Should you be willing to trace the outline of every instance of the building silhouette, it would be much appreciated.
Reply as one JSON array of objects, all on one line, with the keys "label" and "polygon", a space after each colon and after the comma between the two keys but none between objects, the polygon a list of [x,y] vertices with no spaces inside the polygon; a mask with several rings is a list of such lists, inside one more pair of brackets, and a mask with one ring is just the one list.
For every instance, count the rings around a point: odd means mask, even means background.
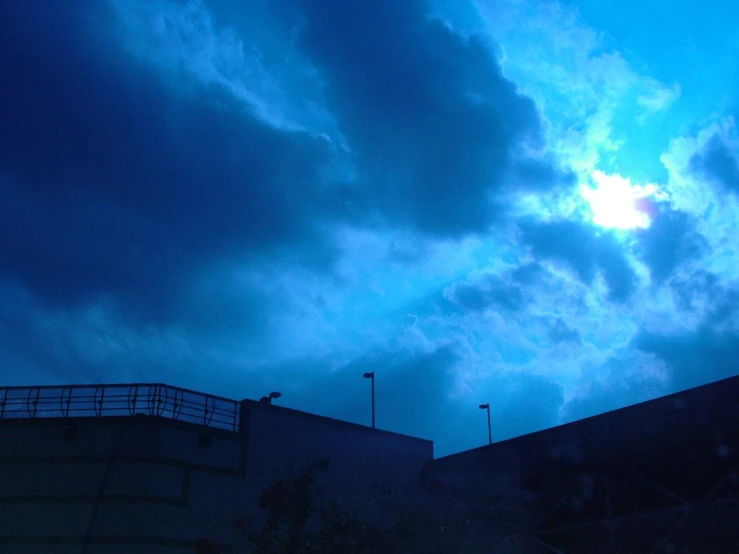
[{"label": "building silhouette", "polygon": [[739,553],[739,376],[487,446],[438,459],[429,464],[438,480],[459,500],[482,511],[502,535],[515,530],[526,542],[521,552],[657,554],[680,553]]},{"label": "building silhouette", "polygon": [[414,488],[424,494],[422,502],[448,519],[414,529],[420,545],[428,537],[445,537],[424,542],[422,552],[619,553],[739,553],[739,376],[567,424],[433,460],[432,442],[322,417],[263,402],[235,401],[159,384],[110,385],[63,387],[11,387],[0,390],[0,551],[11,553],[158,553],[193,552],[199,538],[224,546],[223,552],[248,551],[242,540],[245,526],[260,525],[260,495],[275,478],[289,469],[324,460],[331,464],[322,482],[327,494],[347,505],[360,501],[379,486],[394,489]]},{"label": "building silhouette", "polygon": [[64,387],[13,387],[0,390],[0,549],[4,553],[193,553],[196,540],[205,538],[217,544],[237,545],[249,521],[258,520],[260,493],[290,465],[298,467],[322,458],[331,462],[327,493],[348,503],[364,495],[372,486],[403,486],[415,482],[424,464],[433,458],[433,442],[357,425],[252,400],[235,401],[159,384]]}]

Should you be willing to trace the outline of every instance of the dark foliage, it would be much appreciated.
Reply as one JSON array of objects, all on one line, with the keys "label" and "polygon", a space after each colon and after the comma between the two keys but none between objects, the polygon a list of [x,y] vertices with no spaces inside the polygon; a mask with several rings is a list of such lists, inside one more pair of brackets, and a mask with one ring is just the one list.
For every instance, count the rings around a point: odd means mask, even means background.
[{"label": "dark foliage", "polygon": [[518,552],[510,533],[499,533],[499,525],[492,524],[491,513],[473,509],[455,500],[447,490],[425,486],[410,490],[396,491],[376,485],[360,505],[343,505],[328,496],[319,484],[319,473],[326,473],[330,467],[326,460],[320,460],[295,473],[289,471],[261,493],[260,502],[266,522],[261,530],[248,536],[251,552],[259,554],[287,553],[326,554],[444,553],[457,551],[472,552]]}]

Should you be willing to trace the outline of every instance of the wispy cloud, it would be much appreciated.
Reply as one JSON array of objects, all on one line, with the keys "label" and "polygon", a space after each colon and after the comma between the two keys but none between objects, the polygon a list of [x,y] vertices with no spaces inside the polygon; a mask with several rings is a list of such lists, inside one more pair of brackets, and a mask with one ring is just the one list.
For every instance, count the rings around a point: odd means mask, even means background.
[{"label": "wispy cloud", "polygon": [[625,135],[620,118],[626,108],[626,116],[641,119],[669,107],[680,97],[681,89],[678,83],[665,84],[636,68],[619,50],[613,39],[587,25],[574,7],[555,1],[501,0],[493,2],[475,2],[481,19],[481,26],[501,42],[504,52],[504,73],[516,81],[524,92],[535,98],[552,127],[553,144],[577,169],[592,171],[602,158],[619,149],[630,137]]}]

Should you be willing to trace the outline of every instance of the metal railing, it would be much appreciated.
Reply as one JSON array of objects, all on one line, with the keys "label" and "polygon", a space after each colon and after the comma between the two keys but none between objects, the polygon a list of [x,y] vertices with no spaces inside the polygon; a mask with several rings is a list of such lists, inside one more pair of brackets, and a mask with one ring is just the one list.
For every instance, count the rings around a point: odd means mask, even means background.
[{"label": "metal railing", "polygon": [[138,384],[102,385],[41,386],[0,387],[0,419],[92,417],[149,415],[163,417],[238,432],[239,428],[240,402],[233,400],[162,384],[136,383]]}]

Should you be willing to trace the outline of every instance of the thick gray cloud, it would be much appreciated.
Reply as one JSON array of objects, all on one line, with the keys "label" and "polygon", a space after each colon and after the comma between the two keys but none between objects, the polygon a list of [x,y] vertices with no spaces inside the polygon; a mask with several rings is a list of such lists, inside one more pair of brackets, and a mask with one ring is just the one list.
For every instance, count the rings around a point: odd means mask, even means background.
[{"label": "thick gray cloud", "polygon": [[714,135],[707,142],[703,150],[695,153],[689,161],[690,168],[696,173],[706,178],[712,183],[718,185],[720,189],[735,194],[739,194],[739,161],[736,155],[719,135]]},{"label": "thick gray cloud", "polygon": [[670,288],[676,300],[676,304],[683,313],[691,315],[697,319],[700,325],[701,333],[708,331],[715,333],[733,332],[739,329],[739,322],[736,317],[739,313],[739,289],[735,280],[727,282],[715,274],[705,270],[700,270],[671,282]]},{"label": "thick gray cloud", "polygon": [[256,259],[285,255],[296,263],[329,266],[334,253],[316,229],[325,221],[367,222],[378,214],[392,223],[409,223],[434,235],[455,236],[486,229],[502,210],[506,175],[515,187],[548,189],[568,179],[547,160],[519,155],[521,147],[542,145],[541,130],[535,105],[504,78],[490,49],[480,37],[463,38],[429,15],[429,6],[422,2],[343,3],[330,6],[311,2],[279,13],[260,5],[257,12],[276,26],[299,22],[299,42],[306,60],[317,67],[328,103],[359,171],[351,186],[333,186],[322,181],[337,161],[334,145],[310,132],[275,130],[220,85],[202,83],[183,73],[166,73],[131,56],[115,31],[114,14],[103,4],[43,5],[29,12],[20,1],[3,5],[0,99],[0,218],[0,238],[7,246],[0,254],[0,271],[41,293],[47,301],[63,305],[102,295],[124,300],[129,311],[160,320],[177,318],[195,281],[213,264],[252,262]]},{"label": "thick gray cloud", "polygon": [[[356,360],[295,393],[297,397],[289,401],[307,410],[365,424],[370,421],[369,382],[361,378],[364,372],[376,371],[377,426],[408,434],[434,439],[436,455],[443,455],[484,444],[488,438],[485,414],[478,408],[479,403],[490,402],[495,441],[555,425],[564,399],[563,386],[545,377],[521,372],[507,375],[494,374],[479,383],[474,393],[458,396],[451,394],[455,387],[456,367],[466,361],[458,345],[447,344],[422,353],[387,351]],[[291,369],[282,368],[287,375],[305,372],[307,366],[321,363],[315,360]],[[326,398],[338,399],[328,404]]]},{"label": "thick gray cloud", "polygon": [[[638,299],[672,291],[685,317],[704,318],[704,334],[691,339],[699,352],[715,352],[733,332],[735,299],[713,273],[685,278],[687,263],[708,252],[688,215],[666,209],[636,240],[577,221],[513,220],[508,209],[579,202],[569,189],[574,181],[545,143],[545,130],[536,106],[502,72],[489,37],[460,33],[433,15],[432,2],[260,0],[245,3],[114,0],[38,4],[9,0],[0,5],[0,341],[6,380],[61,382],[158,380],[237,398],[281,389],[285,405],[365,423],[369,422],[367,371],[378,371],[378,423],[384,428],[434,438],[441,454],[481,444],[488,438],[479,402],[491,402],[496,439],[555,425],[576,367],[608,356],[612,341],[629,341],[638,302],[629,302],[640,283],[630,264],[632,245],[663,289],[637,291]],[[726,143],[715,143],[693,163],[731,189],[734,175]],[[654,357],[681,364],[678,338],[641,333],[637,346]],[[608,299],[588,287],[600,275],[608,286]],[[517,223],[521,235],[507,233]]]},{"label": "thick gray cloud", "polygon": [[562,318],[558,318],[552,322],[551,322],[548,333],[549,339],[554,343],[573,343],[578,344],[582,342],[582,340],[579,332],[567,325],[567,324]]},{"label": "thick gray cloud", "polygon": [[735,331],[717,331],[706,325],[697,332],[678,335],[665,335],[657,333],[643,332],[635,339],[635,346],[642,351],[656,355],[667,364],[670,369],[671,384],[674,390],[681,390],[736,375],[736,360],[739,355],[739,334]]},{"label": "thick gray cloud", "polygon": [[[445,417],[443,412],[447,394],[454,382],[453,366],[461,360],[452,345],[444,345],[424,353],[416,353],[400,351],[383,351],[361,357],[342,366],[328,376],[324,376],[296,392],[299,396],[297,402],[311,411],[327,413],[326,397],[337,399],[329,408],[332,415],[353,421],[368,423],[370,414],[369,391],[370,384],[361,377],[366,372],[376,371],[376,387],[378,427],[387,428],[392,421],[392,429],[401,433],[428,435]],[[303,360],[299,366],[283,369],[288,376],[306,372],[305,367],[320,365],[320,360]]]},{"label": "thick gray cloud", "polygon": [[[544,376],[521,373],[498,377],[493,383],[491,393],[495,395],[491,407],[491,413],[497,420],[500,428],[505,421],[504,436],[498,430],[498,438],[506,438],[557,425],[559,418],[559,410],[564,402],[564,395],[563,386]],[[506,392],[502,395],[494,392],[496,388]]]},{"label": "thick gray cloud", "polygon": [[127,299],[127,309],[158,317],[171,317],[192,279],[209,263],[256,258],[288,244],[296,251],[306,244],[313,250],[308,260],[324,260],[311,226],[322,197],[317,190],[318,173],[329,160],[326,142],[306,133],[278,131],[263,123],[224,91],[194,83],[181,88],[127,57],[123,49],[93,27],[106,21],[103,7],[76,11],[73,7],[47,3],[29,11],[24,3],[4,3],[0,27],[0,70],[5,77],[0,81],[0,228],[0,270],[39,291],[50,302],[68,302],[92,295],[109,294]]},{"label": "thick gray cloud", "polygon": [[450,291],[450,299],[465,311],[483,311],[492,307],[500,310],[517,312],[525,308],[526,301],[522,289],[513,283],[507,283],[498,276],[491,276],[482,283],[469,283],[459,284]]},{"label": "thick gray cloud", "polygon": [[638,237],[641,257],[650,269],[651,277],[656,284],[661,284],[671,277],[676,269],[685,261],[696,259],[708,251],[709,247],[706,240],[697,232],[695,222],[688,214],[663,207],[653,221],[650,227],[640,233]]},{"label": "thick gray cloud", "polygon": [[260,337],[260,329],[266,325],[261,312],[249,311],[249,303],[230,298],[234,304],[227,309],[223,305],[229,298],[212,298],[195,314],[185,314],[182,320],[168,326],[157,326],[132,320],[125,311],[110,310],[104,305],[63,308],[48,306],[17,286],[0,284],[0,350],[6,362],[0,375],[3,385],[23,385],[69,383],[161,382],[205,391],[219,395],[236,398],[257,396],[272,384],[270,376],[247,370],[231,358],[235,348]]},{"label": "thick gray cloud", "polygon": [[675,279],[671,284],[671,289],[677,301],[677,305],[681,310],[693,312],[701,310],[699,305],[704,299],[708,298],[711,303],[720,291],[719,278],[714,274],[705,270],[700,270],[684,278]]},{"label": "thick gray cloud", "polygon": [[619,370],[623,371],[628,369],[622,361],[612,360],[608,364],[612,369],[607,369],[607,374],[610,379],[602,382],[596,382],[582,391],[582,395],[574,398],[565,404],[560,415],[562,422],[569,422],[629,406],[639,402],[643,402],[676,391],[670,388],[664,388],[655,383],[643,382],[637,375],[628,374],[627,378],[619,378],[615,372]]},{"label": "thick gray cloud", "polygon": [[695,319],[697,323],[692,329],[676,333],[665,333],[652,329],[641,329],[632,341],[632,345],[640,351],[657,356],[669,369],[670,384],[671,390],[680,390],[736,375],[736,365],[734,361],[739,353],[739,288],[735,282],[724,283],[712,273],[701,270],[684,278],[676,280],[670,285],[681,311],[676,317]]},{"label": "thick gray cloud", "polygon": [[579,279],[589,285],[600,271],[608,286],[610,299],[617,302],[627,301],[639,285],[637,276],[626,258],[624,248],[618,241],[614,234],[590,224],[574,221],[555,221],[549,222],[523,221],[521,225],[523,243],[530,248],[533,255],[540,259],[558,262],[575,272]]},{"label": "thick gray cloud", "polygon": [[429,13],[431,6],[423,1],[398,2],[382,1],[374,2],[354,1],[334,3],[296,2],[293,16],[304,51],[325,78],[325,95],[362,173],[355,184],[367,210],[376,210],[391,219],[409,223],[427,232],[445,236],[484,231],[503,211],[506,176],[530,188],[548,189],[569,180],[548,162],[518,156],[522,146],[541,146],[542,136],[539,117],[532,100],[518,93],[513,83],[504,78],[489,46],[478,36],[463,38]]},{"label": "thick gray cloud", "polygon": [[491,308],[499,311],[516,313],[525,310],[541,291],[541,287],[546,287],[545,281],[550,273],[538,263],[526,263],[498,274],[486,276],[452,284],[445,292],[445,298],[466,312],[483,312]]}]

